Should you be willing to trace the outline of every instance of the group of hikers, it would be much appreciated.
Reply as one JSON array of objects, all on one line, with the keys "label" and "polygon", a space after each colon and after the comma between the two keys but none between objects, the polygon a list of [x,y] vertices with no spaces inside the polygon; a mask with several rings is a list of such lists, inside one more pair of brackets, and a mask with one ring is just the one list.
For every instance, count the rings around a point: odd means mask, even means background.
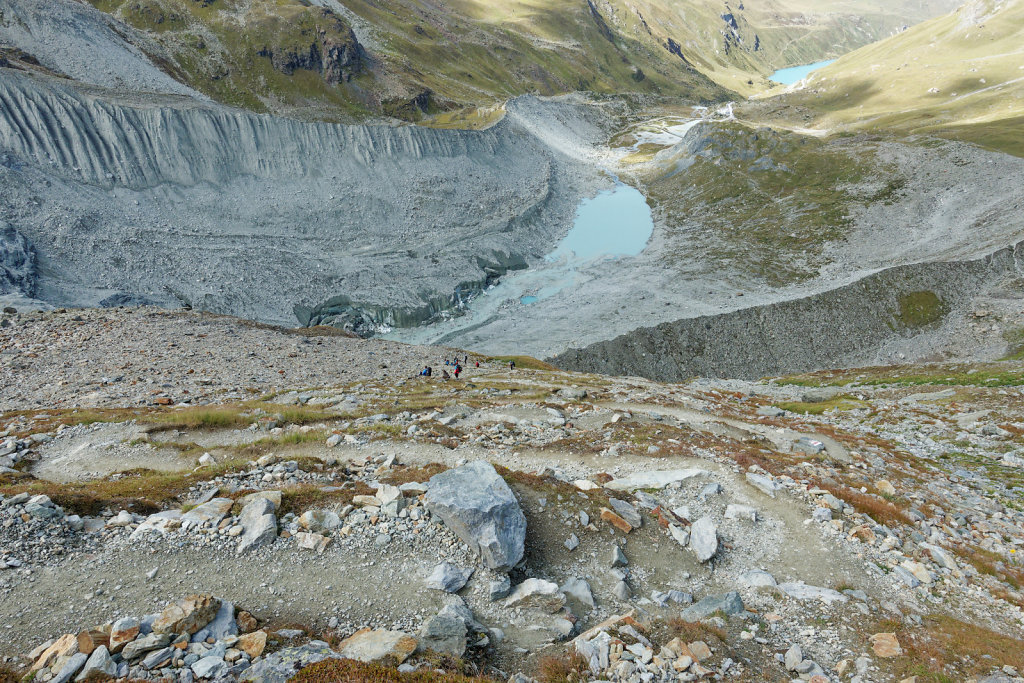
[{"label": "group of hikers", "polygon": [[[443,361],[446,367],[442,371],[442,379],[451,379],[453,373],[457,380],[463,371],[463,363],[469,364],[469,359],[468,354],[466,354],[461,361],[457,355],[452,360],[446,357]],[[429,365],[424,367],[418,376],[425,377],[433,377],[433,368]],[[509,360],[509,371],[516,369],[514,360]],[[480,367],[480,361],[476,359],[475,364],[476,369]],[[452,368],[452,374],[450,374],[447,368]]]}]

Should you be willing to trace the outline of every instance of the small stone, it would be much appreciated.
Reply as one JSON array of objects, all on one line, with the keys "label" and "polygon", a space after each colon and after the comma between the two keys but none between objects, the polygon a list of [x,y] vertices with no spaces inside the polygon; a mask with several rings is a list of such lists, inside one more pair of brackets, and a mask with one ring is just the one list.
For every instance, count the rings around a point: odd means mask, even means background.
[{"label": "small stone", "polygon": [[799,664],[803,661],[803,657],[802,650],[799,645],[794,643],[786,652],[784,656],[784,662],[787,670],[794,671]]},{"label": "small stone", "polygon": [[740,504],[729,504],[726,509],[725,514],[726,519],[748,520],[752,522],[757,522],[757,510],[752,506]]},{"label": "small stone", "polygon": [[592,608],[596,606],[591,589],[587,581],[581,578],[572,578],[565,582],[559,589],[568,597],[587,607]]},{"label": "small stone", "polygon": [[465,586],[475,569],[471,568],[461,568],[447,562],[442,562],[434,567],[431,573],[426,579],[425,584],[428,588],[444,591],[450,593],[456,592]]},{"label": "small stone", "polygon": [[895,496],[897,492],[895,488],[891,482],[884,479],[876,481],[875,486],[876,490],[884,496]]},{"label": "small stone", "polygon": [[709,560],[716,554],[718,547],[718,542],[717,529],[710,517],[706,516],[700,519],[691,526],[690,535],[689,546],[697,556],[698,561],[705,562]]},{"label": "small stone", "polygon": [[612,547],[611,564],[612,567],[628,566],[628,561],[620,546],[616,545]]},{"label": "small stone", "polygon": [[531,607],[540,609],[549,613],[556,613],[565,605],[565,596],[559,589],[557,584],[537,578],[529,578],[517,585],[505,602],[506,607]]},{"label": "small stone", "polygon": [[872,648],[876,656],[883,658],[892,658],[901,655],[903,651],[898,639],[894,633],[876,633],[869,638]]},{"label": "small stone", "polygon": [[508,576],[504,575],[500,579],[488,582],[488,592],[489,598],[492,602],[508,596],[511,589],[511,583]]},{"label": "small stone", "polygon": [[607,508],[601,508],[600,515],[601,519],[627,534],[632,531],[634,527],[621,517]]}]

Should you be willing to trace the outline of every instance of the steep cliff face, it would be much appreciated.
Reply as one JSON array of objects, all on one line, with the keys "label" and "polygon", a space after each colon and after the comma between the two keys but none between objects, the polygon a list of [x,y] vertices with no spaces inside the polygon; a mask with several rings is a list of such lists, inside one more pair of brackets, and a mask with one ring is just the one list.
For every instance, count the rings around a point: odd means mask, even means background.
[{"label": "steep cliff face", "polygon": [[[301,122],[176,100],[141,107],[82,92],[58,81],[10,73],[0,83],[0,208],[37,247],[42,273],[39,297],[57,303],[94,303],[118,293],[295,325],[294,306],[313,307],[340,294],[367,305],[414,309],[451,294],[459,284],[487,278],[479,257],[493,253],[540,257],[568,227],[579,194],[598,180],[595,171],[554,150],[510,120],[480,132],[437,130],[417,127],[355,126]],[[576,113],[579,129],[597,135],[585,107],[552,103],[548,107]]]},{"label": "steep cliff face", "polygon": [[977,260],[900,266],[879,272],[846,286],[806,298],[744,309],[720,315],[695,317],[637,329],[612,339],[570,350],[551,359],[554,364],[565,369],[620,375],[635,375],[663,381],[683,381],[695,376],[751,378],[884,362],[885,347],[899,348],[920,359],[940,349],[947,321],[957,312],[962,313],[982,290],[1002,280],[1024,277],[1024,242]]}]

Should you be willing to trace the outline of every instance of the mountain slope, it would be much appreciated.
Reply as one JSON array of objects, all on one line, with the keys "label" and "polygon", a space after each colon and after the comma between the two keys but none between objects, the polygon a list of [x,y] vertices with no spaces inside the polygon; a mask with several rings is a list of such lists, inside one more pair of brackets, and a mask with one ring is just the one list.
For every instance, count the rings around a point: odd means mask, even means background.
[{"label": "mountain slope", "polygon": [[141,56],[177,81],[218,101],[256,111],[335,120],[352,120],[380,114],[415,121],[447,111],[490,105],[521,94],[553,95],[577,90],[682,98],[691,102],[720,101],[761,89],[764,77],[776,68],[841,54],[950,7],[955,0],[903,1],[884,7],[872,0],[850,0],[825,11],[799,0],[761,0],[733,5],[719,0],[693,0],[689,2],[602,0],[462,0],[440,4],[401,0],[384,4],[363,0],[88,0],[101,14],[73,1],[3,0],[0,12],[0,49],[7,43],[52,71],[98,85],[163,92],[172,90],[147,73],[140,79],[124,67]]},{"label": "mountain slope", "polygon": [[809,108],[817,114],[816,126],[831,128],[884,129],[915,133],[924,132],[937,133],[976,142],[993,149],[1024,155],[1024,139],[1020,134],[1024,121],[1024,5],[1024,0],[973,0],[952,13],[914,27],[901,34],[851,53],[813,75],[806,89],[784,96],[783,102]]}]

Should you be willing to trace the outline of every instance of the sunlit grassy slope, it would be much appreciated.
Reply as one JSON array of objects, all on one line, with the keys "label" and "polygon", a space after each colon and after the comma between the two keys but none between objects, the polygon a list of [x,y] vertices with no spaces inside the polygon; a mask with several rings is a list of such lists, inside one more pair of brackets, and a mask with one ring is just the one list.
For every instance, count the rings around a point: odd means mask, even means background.
[{"label": "sunlit grassy slope", "polygon": [[936,133],[973,141],[984,146],[1024,156],[1024,0],[972,0],[949,15],[920,24],[899,35],[855,51],[815,74],[804,91],[783,96],[788,103],[802,105],[818,113],[817,126],[829,128],[867,128]]},{"label": "sunlit grassy slope", "polygon": [[[172,75],[221,101],[259,111],[298,112],[318,118],[341,118],[380,114],[418,121],[443,113],[490,108],[511,96],[527,93],[548,95],[577,90],[681,98],[691,102],[720,100],[763,89],[766,75],[776,68],[834,56],[889,34],[895,29],[947,10],[957,0],[846,0],[823,7],[808,0],[754,0],[732,3],[712,0],[457,0],[441,3],[408,0],[89,0],[93,5],[153,37],[166,52],[154,56]],[[341,78],[324,63],[341,48],[360,57],[346,65]],[[451,126],[457,115],[441,124]]]}]

